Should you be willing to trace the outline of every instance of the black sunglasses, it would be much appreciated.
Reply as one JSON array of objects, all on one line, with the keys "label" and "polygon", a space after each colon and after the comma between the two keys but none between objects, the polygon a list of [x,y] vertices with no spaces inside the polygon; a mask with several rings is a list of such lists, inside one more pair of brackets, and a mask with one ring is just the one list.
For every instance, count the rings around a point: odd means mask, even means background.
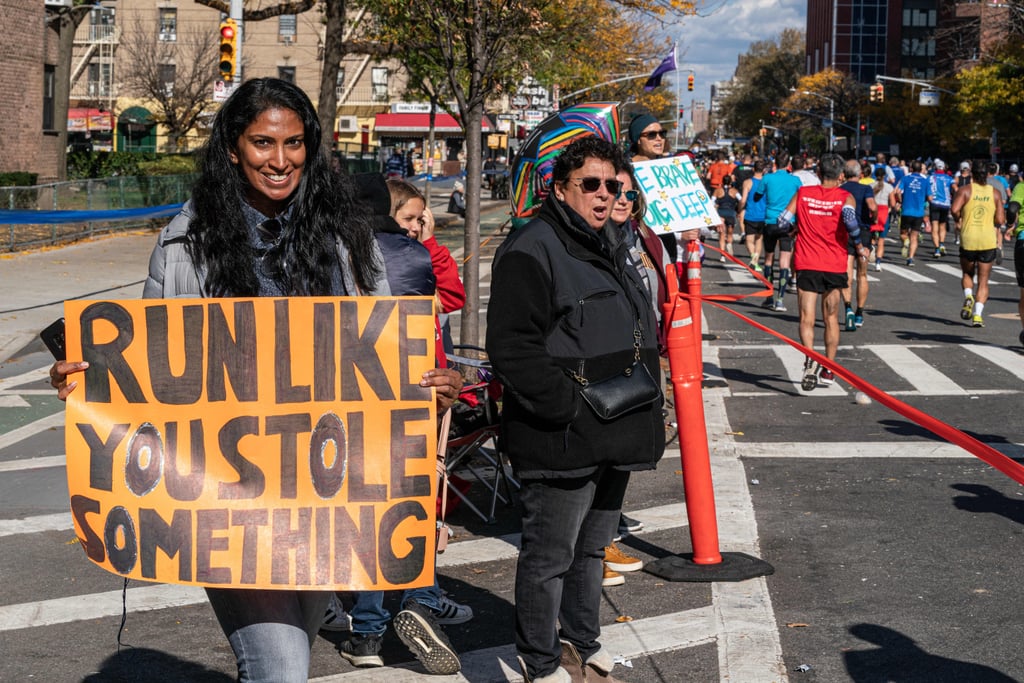
[{"label": "black sunglasses", "polygon": [[658,138],[667,139],[667,133],[663,128],[662,130],[652,131],[646,132],[641,134],[641,137],[651,140]]},{"label": "black sunglasses", "polygon": [[639,192],[636,190],[626,190],[619,193],[618,197],[624,197],[627,201],[632,202],[636,201],[639,196]]},{"label": "black sunglasses", "polygon": [[[585,177],[583,178],[571,178],[568,180],[576,181],[581,188],[586,193],[593,193],[598,191],[602,184],[602,179],[595,177]],[[622,182],[614,179],[607,179],[603,181],[605,189],[610,193],[616,197],[621,193],[623,184]]]}]

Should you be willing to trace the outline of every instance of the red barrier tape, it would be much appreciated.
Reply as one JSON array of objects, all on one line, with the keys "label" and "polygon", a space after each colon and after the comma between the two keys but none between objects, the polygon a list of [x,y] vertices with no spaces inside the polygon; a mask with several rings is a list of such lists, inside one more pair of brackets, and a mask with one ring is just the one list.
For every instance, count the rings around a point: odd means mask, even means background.
[{"label": "red barrier tape", "polygon": [[710,303],[762,331],[783,341],[832,371],[847,383],[860,390],[879,403],[953,444],[962,448],[1020,484],[1024,484],[1024,467],[1009,457],[960,430],[905,403],[867,382],[844,367],[817,352],[718,302],[732,302],[749,297],[765,296],[771,293],[771,286],[765,278],[731,255],[711,247],[745,268],[756,278],[770,288],[752,294],[736,295],[704,295],[693,297],[681,291],[677,295],[683,298],[697,298]]}]

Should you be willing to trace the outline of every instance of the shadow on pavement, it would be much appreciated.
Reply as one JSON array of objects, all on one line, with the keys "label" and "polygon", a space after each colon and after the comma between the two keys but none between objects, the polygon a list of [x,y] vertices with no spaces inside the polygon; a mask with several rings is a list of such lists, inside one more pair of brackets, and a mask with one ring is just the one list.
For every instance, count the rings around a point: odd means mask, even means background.
[{"label": "shadow on pavement", "polygon": [[985,665],[951,659],[931,654],[921,649],[914,640],[899,632],[881,625],[860,623],[850,627],[849,632],[856,637],[878,646],[874,649],[849,651],[844,653],[844,661],[851,681],[858,683],[877,683],[881,682],[906,683],[947,683],[959,682],[984,683],[1016,683],[1017,680]]},{"label": "shadow on pavement", "polygon": [[1010,498],[988,486],[975,484],[953,484],[950,488],[972,495],[957,496],[953,497],[953,504],[959,510],[977,513],[994,513],[1018,524],[1024,525],[1024,501]]},{"label": "shadow on pavement", "polygon": [[167,653],[146,648],[129,648],[123,649],[107,658],[103,663],[101,669],[83,679],[83,683],[148,683],[157,679],[164,683],[233,683],[234,678],[221,672],[211,670],[200,664],[180,659]]}]

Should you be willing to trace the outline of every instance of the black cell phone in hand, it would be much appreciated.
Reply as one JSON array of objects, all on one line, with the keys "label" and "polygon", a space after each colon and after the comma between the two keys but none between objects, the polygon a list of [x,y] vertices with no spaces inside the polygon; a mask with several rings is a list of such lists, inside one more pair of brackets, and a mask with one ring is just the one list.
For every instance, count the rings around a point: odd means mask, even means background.
[{"label": "black cell phone in hand", "polygon": [[57,361],[66,360],[65,329],[65,319],[62,317],[49,325],[39,335],[45,345]]}]

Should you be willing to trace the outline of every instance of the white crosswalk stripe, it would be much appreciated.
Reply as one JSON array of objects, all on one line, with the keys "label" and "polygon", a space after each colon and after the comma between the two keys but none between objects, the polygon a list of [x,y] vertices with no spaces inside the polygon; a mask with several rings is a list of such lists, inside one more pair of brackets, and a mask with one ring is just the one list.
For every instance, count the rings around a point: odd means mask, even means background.
[{"label": "white crosswalk stripe", "polygon": [[[894,380],[883,385],[875,378],[874,383],[884,390],[898,379],[911,385],[912,389],[899,389],[888,391],[895,396],[953,396],[1008,395],[1020,393],[1022,389],[1006,388],[965,388],[948,375],[935,367],[933,354],[942,352],[943,357],[955,357],[957,353],[969,352],[988,360],[998,372],[1007,373],[1024,381],[1024,366],[1018,353],[1009,349],[983,344],[958,344],[958,350],[951,354],[947,345],[942,346],[923,344],[912,345],[868,344],[854,346],[840,346],[838,362],[842,365],[844,352],[855,349],[862,354],[869,353],[880,360]],[[788,344],[770,344],[766,345],[721,345],[716,347],[720,352],[725,350],[738,351],[770,350],[782,363],[786,376],[793,385],[795,391],[804,395],[811,393],[816,396],[846,396],[849,392],[845,383],[839,382],[827,387],[819,385],[811,392],[804,392],[800,385],[803,373],[804,354]],[[777,395],[772,391],[747,391],[733,386],[733,396],[746,396]]]}]

